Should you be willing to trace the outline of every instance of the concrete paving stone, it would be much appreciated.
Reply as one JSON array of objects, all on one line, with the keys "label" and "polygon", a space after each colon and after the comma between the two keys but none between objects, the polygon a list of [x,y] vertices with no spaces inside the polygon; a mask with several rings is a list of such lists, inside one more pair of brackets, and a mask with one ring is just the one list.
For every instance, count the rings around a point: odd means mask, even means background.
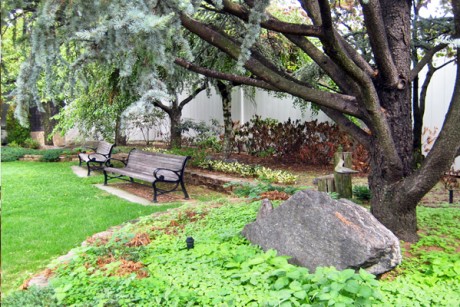
[{"label": "concrete paving stone", "polygon": [[102,184],[96,184],[95,186],[100,189],[131,202],[137,203],[146,206],[155,205],[154,203],[144,198],[135,195],[125,191],[110,186],[106,186]]}]

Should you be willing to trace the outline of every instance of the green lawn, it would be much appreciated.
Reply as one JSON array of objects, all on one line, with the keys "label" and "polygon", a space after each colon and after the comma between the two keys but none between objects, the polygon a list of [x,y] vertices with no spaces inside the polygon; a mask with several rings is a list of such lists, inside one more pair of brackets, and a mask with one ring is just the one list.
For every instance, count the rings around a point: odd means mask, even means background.
[{"label": "green lawn", "polygon": [[72,171],[70,166],[76,163],[7,162],[2,164],[2,204],[1,237],[2,293],[4,294],[20,286],[23,281],[43,268],[54,258],[67,253],[71,249],[77,246],[89,236],[115,225],[121,224],[141,216],[179,206],[179,204],[172,204],[160,206],[141,206],[118,198],[96,188],[92,184],[104,182],[102,175],[85,178],[79,178]]}]

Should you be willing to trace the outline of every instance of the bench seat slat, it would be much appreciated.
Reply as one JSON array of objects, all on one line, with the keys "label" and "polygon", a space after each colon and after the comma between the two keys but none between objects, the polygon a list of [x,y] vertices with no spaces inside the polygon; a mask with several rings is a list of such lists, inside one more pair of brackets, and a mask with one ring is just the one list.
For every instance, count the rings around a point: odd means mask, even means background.
[{"label": "bench seat slat", "polygon": [[[108,166],[104,168],[104,184],[107,184],[107,180],[116,178],[120,179],[124,176],[133,179],[141,180],[152,184],[154,191],[154,197],[153,201],[156,202],[157,195],[174,191],[180,185],[187,200],[188,196],[183,180],[185,167],[187,162],[190,157],[181,156],[166,154],[154,153],[133,149],[128,156],[125,167],[121,168],[110,167]],[[175,183],[175,187],[170,190],[162,190],[156,187],[157,182]],[[108,174],[118,174],[118,176],[113,176]],[[155,172],[157,172],[155,177]]]},{"label": "bench seat slat", "polygon": [[103,168],[103,164],[109,159],[110,159],[112,151],[115,145],[104,141],[100,141],[94,153],[78,153],[80,167],[83,161],[87,164],[88,171],[87,175],[90,175],[91,170],[100,170]]}]

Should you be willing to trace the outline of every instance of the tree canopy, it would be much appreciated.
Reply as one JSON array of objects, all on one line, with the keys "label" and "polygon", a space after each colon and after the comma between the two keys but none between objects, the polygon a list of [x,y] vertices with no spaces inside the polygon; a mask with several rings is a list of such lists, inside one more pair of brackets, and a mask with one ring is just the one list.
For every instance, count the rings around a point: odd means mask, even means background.
[{"label": "tree canopy", "polygon": [[[81,68],[94,62],[119,68],[120,76],[129,76],[139,67],[137,76],[140,99],[161,100],[167,95],[167,85],[162,78],[164,72],[172,73],[181,67],[204,76],[289,94],[313,103],[369,150],[371,169],[369,181],[372,192],[372,213],[398,236],[407,241],[417,241],[416,207],[418,202],[434,185],[452,162],[460,147],[460,77],[455,78],[455,89],[443,127],[431,151],[419,167],[413,164],[413,136],[411,87],[414,77],[437,51],[428,51],[415,67],[411,67],[411,44],[413,1],[389,0],[334,1],[322,0],[272,3],[287,16],[296,16],[296,18],[282,18],[282,14],[275,14],[269,0],[246,0],[242,1],[222,0],[146,0],[88,1],[82,0],[64,1],[45,0],[36,2],[36,17],[31,41],[32,51],[19,76],[15,99],[20,106],[34,103],[33,89],[39,77],[45,77],[50,93],[55,89],[52,70],[60,66],[70,68],[69,76],[82,79]],[[190,36],[206,42],[206,46],[233,59],[234,69],[213,66],[204,61],[197,61],[200,55],[190,42]],[[460,5],[453,0],[451,12],[454,28],[431,27],[431,37],[442,35],[445,41],[458,42],[460,31]],[[302,70],[306,68],[303,60],[306,56],[314,62],[321,73],[331,79],[330,86],[320,87],[303,78]],[[281,42],[298,56],[290,58],[290,65],[283,59],[277,43]],[[342,13],[352,13],[359,18],[337,18],[340,4]],[[361,34],[350,41],[349,34],[358,30]],[[457,58],[459,53],[458,44],[452,47]],[[359,119],[363,125],[356,125],[352,117]],[[366,42],[358,47],[357,37]],[[448,1],[441,1],[442,5],[449,5]]]}]

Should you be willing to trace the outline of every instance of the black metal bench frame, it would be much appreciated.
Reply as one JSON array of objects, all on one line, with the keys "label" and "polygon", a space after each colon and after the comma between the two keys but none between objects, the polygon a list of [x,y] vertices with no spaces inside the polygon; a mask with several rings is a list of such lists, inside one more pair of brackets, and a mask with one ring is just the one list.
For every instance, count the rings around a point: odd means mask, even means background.
[{"label": "black metal bench frame", "polygon": [[96,148],[89,148],[94,152],[87,154],[84,152],[78,154],[79,162],[79,166],[81,166],[82,162],[86,162],[87,167],[88,171],[87,176],[90,176],[91,171],[98,170],[103,170],[103,166],[107,160],[111,158],[111,156],[113,149],[116,145],[101,140]]},{"label": "black metal bench frame", "polygon": [[[134,177],[138,180],[151,183],[153,190],[153,202],[157,203],[157,197],[160,195],[176,191],[180,186],[186,200],[190,198],[185,187],[184,180],[184,174],[186,163],[192,157],[188,156],[181,156],[166,154],[147,152],[135,149],[132,149],[129,153],[128,157],[124,160],[112,158],[108,159],[103,170],[104,176],[104,185],[107,185],[108,180],[117,179],[128,181],[134,183]],[[130,163],[134,158],[131,156],[135,156],[136,162],[132,162],[139,164],[139,158],[144,158],[145,169],[150,169],[152,174],[147,174],[148,170],[140,171],[141,170],[130,169]],[[169,160],[177,160],[177,163],[171,163],[176,167],[173,169],[165,167],[161,167],[162,161]],[[172,189],[164,189],[157,186],[158,183],[164,183],[173,184]],[[121,168],[113,168],[113,161],[120,161],[125,166]],[[159,160],[150,164],[146,161],[150,160],[151,163],[154,159]],[[142,183],[136,181],[136,183],[147,185]],[[119,175],[109,175],[112,174],[118,174]]]},{"label": "black metal bench frame", "polygon": [[454,200],[453,199],[453,194],[454,190],[453,186],[452,186],[455,181],[456,180],[460,180],[460,171],[454,171],[452,168],[451,170],[445,173],[443,177],[444,177],[444,184],[449,193],[449,204],[453,204]]}]

